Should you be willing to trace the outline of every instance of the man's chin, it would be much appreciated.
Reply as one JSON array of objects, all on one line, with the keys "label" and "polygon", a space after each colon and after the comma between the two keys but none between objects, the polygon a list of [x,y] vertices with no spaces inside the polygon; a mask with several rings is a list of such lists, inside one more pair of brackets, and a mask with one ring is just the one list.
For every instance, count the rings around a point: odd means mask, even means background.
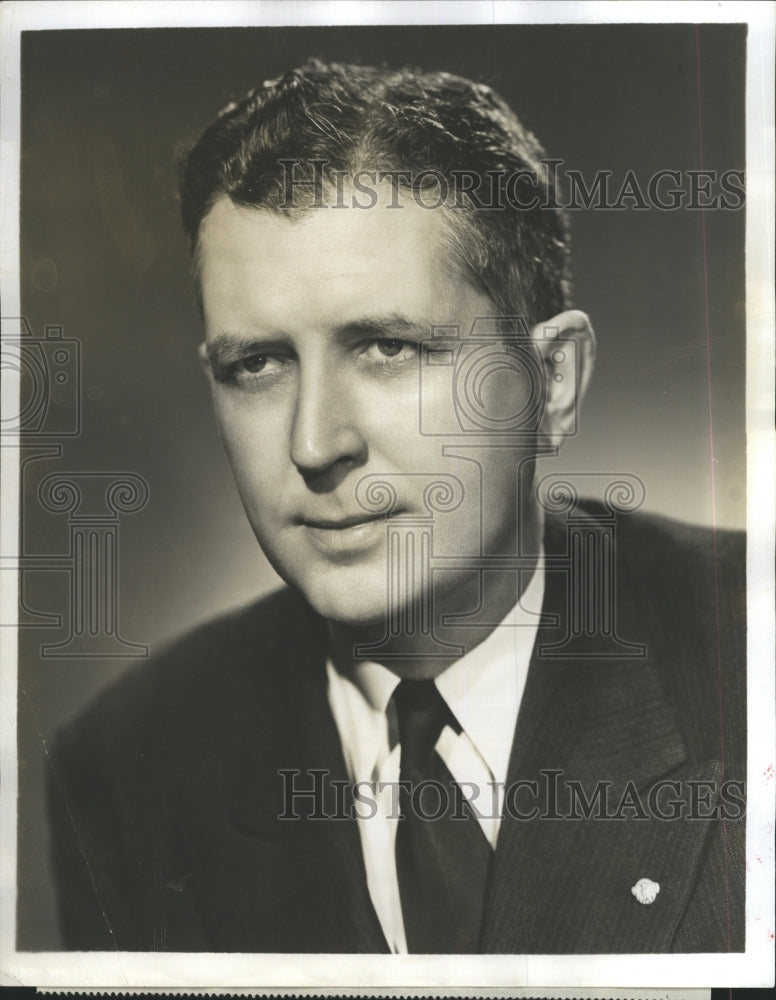
[{"label": "man's chin", "polygon": [[298,589],[316,613],[329,622],[338,626],[368,631],[378,630],[382,633],[385,628],[387,617],[387,596],[384,588],[376,587],[373,579],[369,585],[364,585],[363,581],[350,584],[339,581],[326,585],[314,581],[288,581]]},{"label": "man's chin", "polygon": [[378,632],[382,634],[386,629],[387,615],[384,604],[379,606],[362,599],[356,603],[345,603],[340,599],[328,598],[320,601],[312,600],[305,595],[313,608],[322,618],[334,625],[366,633]]}]

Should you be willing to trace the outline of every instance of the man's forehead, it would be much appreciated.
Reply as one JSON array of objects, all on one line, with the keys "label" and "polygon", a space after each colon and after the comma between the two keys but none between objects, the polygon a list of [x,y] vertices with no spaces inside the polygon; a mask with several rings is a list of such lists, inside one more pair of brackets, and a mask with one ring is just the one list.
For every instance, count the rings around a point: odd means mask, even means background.
[{"label": "man's forehead", "polygon": [[[243,312],[247,321],[252,313],[274,328],[315,321],[316,326],[335,326],[365,316],[400,314],[426,325],[469,321],[470,301],[480,297],[455,269],[445,242],[446,226],[442,212],[428,211],[410,203],[401,209],[389,208],[390,197],[372,209],[315,208],[300,218],[291,219],[281,214],[235,204],[225,197],[216,202],[203,224],[197,261],[207,326],[240,325]],[[489,307],[483,299],[478,308],[487,312]]]},{"label": "man's forehead", "polygon": [[423,209],[410,198],[403,197],[397,202],[388,184],[376,187],[380,197],[376,204],[360,208],[349,203],[322,206],[292,213],[237,204],[225,195],[219,198],[205,217],[200,229],[199,252],[232,253],[241,250],[249,254],[262,242],[277,256],[287,250],[294,252],[299,244],[327,247],[339,254],[376,256],[399,248],[430,257],[446,255],[444,239],[450,224],[449,217],[440,209]]}]

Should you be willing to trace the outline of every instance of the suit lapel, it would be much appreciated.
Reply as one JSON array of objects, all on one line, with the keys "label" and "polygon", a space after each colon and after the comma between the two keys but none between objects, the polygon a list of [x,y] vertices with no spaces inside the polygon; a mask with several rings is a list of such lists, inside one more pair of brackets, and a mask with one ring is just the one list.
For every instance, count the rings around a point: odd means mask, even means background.
[{"label": "suit lapel", "polygon": [[[270,685],[257,690],[256,712],[249,712],[239,736],[240,750],[221,816],[217,808],[198,818],[191,844],[204,897],[209,928],[216,941],[229,942],[229,950],[264,951],[374,952],[388,951],[368,890],[356,821],[350,817],[350,791],[338,733],[328,704],[325,669],[326,636],[323,624],[302,601],[295,601],[288,621],[278,624],[279,641],[263,653],[272,665]],[[318,780],[323,794],[317,797],[294,793],[310,791]],[[220,896],[228,906],[213,905]],[[327,818],[311,818],[317,810]]]},{"label": "suit lapel", "polygon": [[[300,843],[303,847],[306,881],[310,891],[306,910],[312,950],[363,952],[389,951],[369,894],[359,832],[352,810],[353,800],[338,733],[327,699],[324,665],[321,661],[318,670],[309,674],[299,690],[306,727],[305,736],[306,752],[314,768],[329,770],[325,794],[327,815],[339,818],[306,822],[300,825]],[[321,926],[328,926],[330,938],[336,947],[320,949]],[[330,782],[331,778],[339,784],[340,793]]]},{"label": "suit lapel", "polygon": [[[638,791],[647,803],[647,790],[666,774],[683,781],[682,790],[687,793],[686,779],[716,779],[715,764],[682,773],[687,754],[672,707],[665,696],[640,607],[621,586],[617,607],[622,637],[648,646],[646,658],[617,660],[592,657],[585,637],[576,638],[562,661],[541,655],[565,634],[565,572],[547,572],[544,612],[558,616],[558,625],[540,628],[519,714],[506,788],[524,782],[505,810],[487,892],[481,945],[484,952],[523,953],[645,952],[666,950],[685,905],[710,827],[709,822],[635,818],[639,807],[619,809],[620,819],[597,818],[598,807],[587,820],[582,809],[569,800],[569,782],[576,782],[592,802],[597,782],[607,782],[604,816],[617,814],[624,795]],[[639,904],[630,889],[642,877],[662,886],[654,904]],[[548,554],[562,550],[563,538],[549,531]],[[580,818],[565,818],[574,811]]]}]

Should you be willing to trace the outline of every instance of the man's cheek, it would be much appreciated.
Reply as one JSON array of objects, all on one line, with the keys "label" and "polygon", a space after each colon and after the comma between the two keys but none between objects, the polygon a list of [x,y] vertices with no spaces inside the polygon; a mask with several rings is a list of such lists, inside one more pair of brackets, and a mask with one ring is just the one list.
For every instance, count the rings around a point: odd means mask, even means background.
[{"label": "man's cheek", "polygon": [[228,409],[223,408],[216,411],[218,426],[224,448],[236,476],[250,476],[253,469],[261,469],[265,477],[273,475],[277,470],[277,465],[280,458],[279,443],[271,428],[257,416],[252,418],[241,414],[236,415]]},{"label": "man's cheek", "polygon": [[251,471],[252,461],[250,457],[252,450],[246,447],[245,437],[241,438],[232,434],[226,434],[222,432],[222,440],[226,454],[232,468],[234,477],[241,494],[245,500],[247,494],[254,492],[251,488]]},{"label": "man's cheek", "polygon": [[238,491],[250,522],[256,533],[267,530],[276,519],[278,512],[282,512],[282,504],[280,496],[282,478],[281,470],[261,442],[246,433],[235,433],[233,429],[228,433],[222,432],[222,440]]}]

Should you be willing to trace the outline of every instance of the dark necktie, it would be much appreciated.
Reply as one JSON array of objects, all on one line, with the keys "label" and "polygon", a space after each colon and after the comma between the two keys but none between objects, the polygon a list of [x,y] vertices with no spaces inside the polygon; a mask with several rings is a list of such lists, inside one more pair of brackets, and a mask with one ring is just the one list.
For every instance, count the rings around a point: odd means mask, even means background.
[{"label": "dark necktie", "polygon": [[[401,748],[400,780],[408,786],[400,786],[401,819],[398,824],[396,843],[397,872],[408,951],[412,953],[450,953],[471,954],[477,952],[488,868],[492,851],[479,823],[464,800],[460,789],[434,747],[444,726],[449,724],[459,733],[460,726],[432,681],[402,680],[394,694]],[[440,818],[430,818],[441,812]]]}]

